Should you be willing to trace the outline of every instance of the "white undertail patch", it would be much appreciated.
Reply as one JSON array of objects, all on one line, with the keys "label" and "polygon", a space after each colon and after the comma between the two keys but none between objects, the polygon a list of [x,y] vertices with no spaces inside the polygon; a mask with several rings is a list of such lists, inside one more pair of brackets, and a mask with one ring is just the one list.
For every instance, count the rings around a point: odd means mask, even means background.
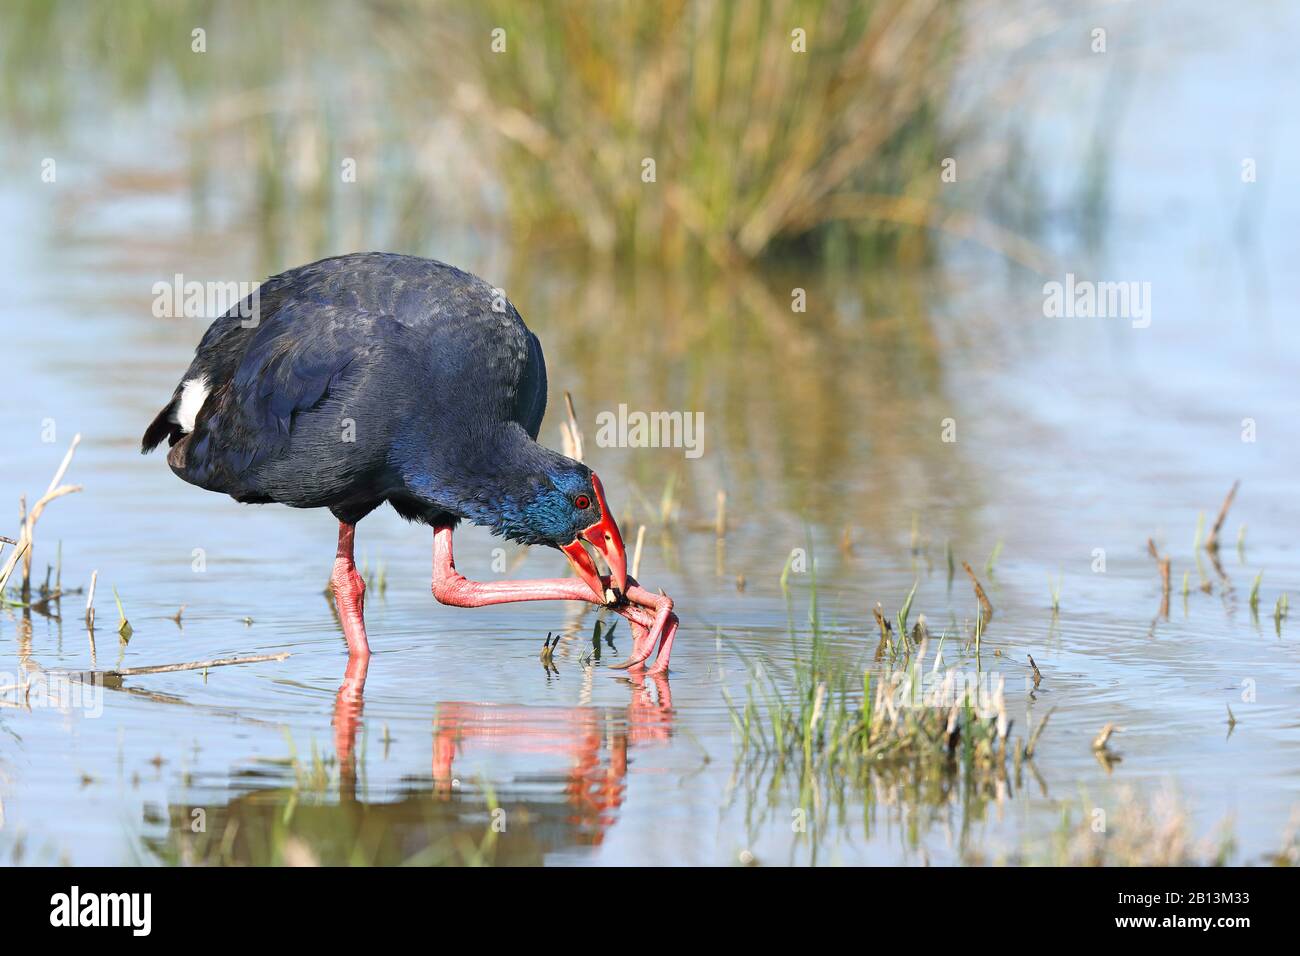
[{"label": "white undertail patch", "polygon": [[201,376],[183,383],[180,398],[174,414],[174,421],[179,424],[183,432],[188,433],[193,431],[197,417],[209,393],[206,377]]}]

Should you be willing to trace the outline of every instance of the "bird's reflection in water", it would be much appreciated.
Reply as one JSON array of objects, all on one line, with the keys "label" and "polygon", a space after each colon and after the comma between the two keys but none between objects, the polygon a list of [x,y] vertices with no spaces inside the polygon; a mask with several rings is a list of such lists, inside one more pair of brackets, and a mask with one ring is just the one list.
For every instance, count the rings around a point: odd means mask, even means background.
[{"label": "bird's reflection in water", "polygon": [[[327,864],[467,863],[538,864],[555,852],[578,851],[601,844],[625,798],[630,749],[671,737],[673,701],[666,676],[629,673],[624,681],[630,697],[626,706],[544,706],[456,702],[437,703],[432,713],[431,773],[408,776],[373,793],[366,787],[367,767],[379,757],[374,728],[362,735],[368,662],[351,660],[336,696],[333,717],[335,763],[293,767],[294,785],[267,788],[264,770],[233,782],[236,787],[257,787],[218,805],[173,803],[167,810],[168,837],[145,842],[159,856],[179,862],[273,864],[301,862]],[[487,780],[457,767],[489,753],[515,759],[529,768]],[[194,823],[201,816],[204,826],[196,833]]]}]

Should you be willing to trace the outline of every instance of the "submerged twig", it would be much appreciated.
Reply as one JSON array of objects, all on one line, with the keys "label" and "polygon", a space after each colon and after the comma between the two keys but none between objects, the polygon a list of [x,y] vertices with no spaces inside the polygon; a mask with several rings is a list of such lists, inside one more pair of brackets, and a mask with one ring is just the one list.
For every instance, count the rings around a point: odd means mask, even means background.
[{"label": "submerged twig", "polygon": [[203,661],[177,663],[113,669],[88,672],[111,677],[123,677],[191,670],[198,670],[216,667],[285,660],[291,655],[287,651],[274,654],[214,659]]},{"label": "submerged twig", "polygon": [[135,676],[148,674],[200,669],[272,661],[280,661],[288,658],[291,654],[287,651],[274,654],[216,659],[204,661],[135,667],[112,670],[105,672],[119,676]]},{"label": "submerged twig", "polygon": [[[193,670],[205,670],[209,668],[283,660],[289,657],[290,653],[286,651],[275,654],[215,659],[202,661],[99,670],[77,671],[53,670],[44,672],[47,677],[65,677],[84,681],[105,680],[114,680],[126,677]],[[11,684],[0,687],[0,694],[24,687],[24,684]]]}]

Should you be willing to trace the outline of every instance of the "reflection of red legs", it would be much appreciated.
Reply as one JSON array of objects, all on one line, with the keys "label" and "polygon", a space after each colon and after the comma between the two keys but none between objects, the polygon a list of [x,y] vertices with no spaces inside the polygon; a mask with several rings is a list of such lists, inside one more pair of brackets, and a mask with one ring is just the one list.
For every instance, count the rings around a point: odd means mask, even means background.
[{"label": "reflection of red legs", "polygon": [[[610,718],[618,727],[617,710],[592,707],[553,708],[452,702],[439,705],[434,722],[432,764],[436,792],[448,798],[452,789],[453,763],[463,743],[468,742],[525,753],[562,755],[570,761],[565,793],[575,809],[575,822],[589,828],[591,841],[599,843],[625,796],[629,746],[670,739],[672,731],[672,699],[667,677],[642,671],[627,674],[633,692],[626,713],[626,731],[609,732]],[[356,766],[356,741],[362,718],[369,657],[350,657],[345,677],[336,695],[333,724],[335,748],[341,772],[340,782],[345,798],[355,798]]]},{"label": "reflection of red legs", "polygon": [[[628,675],[633,692],[624,723],[616,710],[592,707],[536,707],[455,702],[440,704],[434,724],[433,759],[434,792],[450,800],[454,775],[453,763],[464,747],[497,748],[513,753],[546,754],[564,757],[568,763],[564,793],[574,812],[568,821],[583,831],[591,843],[599,844],[626,796],[629,746],[670,737],[672,728],[671,696],[666,676]],[[658,694],[658,702],[646,682],[653,682]]]},{"label": "reflection of red legs", "polygon": [[[655,740],[667,740],[671,734],[673,715],[672,694],[667,676],[657,673],[647,673],[644,669],[628,671],[628,679],[635,690],[628,708],[630,742],[634,744]],[[647,677],[654,686],[657,698],[647,685]]]},{"label": "reflection of red legs", "polygon": [[570,819],[576,825],[595,829],[591,840],[596,845],[603,841],[604,831],[616,821],[612,812],[620,807],[626,792],[627,756],[628,740],[625,734],[612,734],[609,743],[609,758],[607,767],[601,764],[601,736],[595,732],[574,741],[574,760],[570,770],[566,793],[575,810],[575,816]]},{"label": "reflection of red legs", "polygon": [[348,644],[350,657],[368,658],[370,654],[363,616],[365,583],[354,564],[354,541],[355,525],[340,522],[338,546],[331,581],[333,587],[337,612]]},{"label": "reflection of red legs", "polygon": [[[575,600],[605,606],[583,581],[576,579],[548,579],[483,583],[468,580],[455,569],[452,545],[452,529],[447,526],[435,526],[432,593],[440,603],[460,607],[476,607],[523,601],[548,600]],[[652,594],[630,579],[625,602],[612,609],[631,622],[636,636],[632,658],[618,667],[638,667],[644,664],[658,639],[659,655],[651,672],[662,673],[667,671],[677,620],[671,599],[664,595]]]},{"label": "reflection of red legs", "polygon": [[355,742],[364,707],[364,691],[369,661],[369,656],[352,655],[349,659],[344,679],[336,694],[333,724],[336,753],[342,777],[355,779]]},{"label": "reflection of red legs", "polygon": [[434,723],[432,770],[436,792],[446,798],[450,794],[452,778],[452,766],[459,744],[457,709],[461,704],[440,705]]}]

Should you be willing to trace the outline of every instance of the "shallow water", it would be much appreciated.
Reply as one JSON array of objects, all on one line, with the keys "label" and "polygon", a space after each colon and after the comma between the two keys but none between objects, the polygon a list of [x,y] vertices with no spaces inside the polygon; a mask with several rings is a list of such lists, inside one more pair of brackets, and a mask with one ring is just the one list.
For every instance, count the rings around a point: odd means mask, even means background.
[{"label": "shallow water", "polygon": [[[553,393],[542,437],[558,447],[563,390],[571,390],[628,543],[648,523],[641,578],[672,593],[683,617],[669,678],[645,680],[586,663],[595,611],[543,604],[460,611],[435,605],[428,591],[430,534],[383,510],[360,524],[357,549],[387,580],[367,598],[373,658],[366,674],[346,674],[346,648],[324,594],[336,532],[328,514],[239,505],[179,483],[158,456],[138,456],[138,437],[181,373],[205,322],[151,316],[152,284],[172,278],[247,278],[382,239],[379,233],[270,247],[249,218],[199,202],[176,142],[184,111],[168,96],[81,121],[67,141],[27,127],[7,129],[0,190],[1,318],[7,351],[0,502],[40,495],[74,434],[83,438],[67,478],[85,490],[52,503],[37,527],[37,579],[62,542],[62,586],[79,589],[99,570],[94,647],[81,623],[82,595],[66,596],[61,616],[0,612],[0,686],[31,670],[126,667],[288,651],[285,661],[129,678],[83,707],[0,707],[0,857],[15,862],[233,861],[587,863],[944,863],[1040,852],[1068,808],[1117,808],[1125,786],[1149,795],[1176,786],[1202,834],[1230,817],[1242,861],[1276,850],[1300,795],[1300,660],[1292,621],[1272,619],[1277,596],[1300,588],[1293,429],[1300,336],[1289,312],[1296,293],[1295,174],[1282,160],[1300,145],[1282,96],[1296,84],[1285,17],[1270,30],[1227,31],[1207,12],[1133,84],[1111,137],[1110,213],[1098,251],[1061,258],[1061,270],[1153,284],[1153,323],[1043,317],[1041,277],[1023,278],[985,251],[952,242],[936,269],[800,270],[714,279],[607,271],[552,253],[448,230],[413,251],[453,261],[502,284],[545,344]],[[997,799],[922,798],[882,782],[819,797],[817,825],[797,833],[798,784],[736,769],[738,748],[723,689],[742,699],[756,661],[785,677],[804,646],[811,575],[793,573],[789,608],[778,579],[794,547],[816,556],[818,609],[837,654],[864,660],[875,643],[870,608],[879,600],[892,615],[918,580],[914,606],[936,629],[969,627],[976,605],[961,570],[948,582],[947,545],[982,576],[997,613],[984,639],[984,668],[1004,677],[1018,733],[1056,707],[1032,770]],[[1079,171],[1083,133],[1070,129],[1067,106],[1100,83],[1085,60],[1048,58],[1027,101],[1050,201]],[[704,452],[594,447],[595,414],[619,406],[704,412]],[[1209,523],[1234,479],[1243,484],[1224,528],[1220,570],[1192,551],[1199,513]],[[458,535],[457,564],[470,577],[497,577],[498,541],[471,529]],[[561,556],[506,547],[509,576],[561,573]],[[1259,156],[1268,202],[1257,206],[1236,178],[1241,155]],[[1148,536],[1173,560],[1174,595],[1166,618]],[[1088,744],[1104,723],[1118,724],[1118,763],[1098,761]],[[716,490],[728,492],[729,533],[720,547],[711,528]],[[538,659],[544,635],[565,632],[553,674]],[[57,187],[32,173],[53,149],[61,157]],[[117,639],[114,588],[134,628],[129,643]],[[672,475],[677,519],[665,527],[658,504]],[[789,312],[792,287],[808,289],[808,314]],[[628,650],[622,621],[602,660]],[[1030,653],[1045,677],[1036,694],[1027,687]],[[1242,419],[1254,419],[1257,441],[1242,442]],[[1051,612],[1051,582],[1060,577],[1061,610]],[[1247,598],[1261,570],[1259,614]],[[958,440],[940,440],[949,417]]]}]

